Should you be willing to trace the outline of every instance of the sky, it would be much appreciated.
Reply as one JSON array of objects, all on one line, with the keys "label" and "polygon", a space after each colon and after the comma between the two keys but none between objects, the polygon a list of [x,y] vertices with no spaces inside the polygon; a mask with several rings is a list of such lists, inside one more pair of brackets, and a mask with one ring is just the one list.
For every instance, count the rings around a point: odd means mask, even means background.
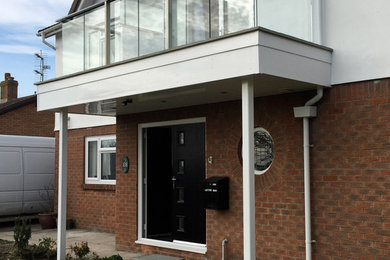
[{"label": "sky", "polygon": [[[43,44],[41,38],[36,36],[37,31],[51,25],[55,24],[57,20],[67,15],[73,0],[0,0],[2,11],[0,17],[0,81],[4,81],[4,73],[9,73],[19,82],[18,91],[18,97],[32,95],[36,90],[34,83],[39,81],[40,77],[33,72],[39,63],[34,54],[42,51],[47,57],[45,62],[52,67],[47,73],[46,79],[53,78],[55,74],[55,58],[54,60],[55,51]],[[54,37],[51,37],[48,41],[54,44]]]}]

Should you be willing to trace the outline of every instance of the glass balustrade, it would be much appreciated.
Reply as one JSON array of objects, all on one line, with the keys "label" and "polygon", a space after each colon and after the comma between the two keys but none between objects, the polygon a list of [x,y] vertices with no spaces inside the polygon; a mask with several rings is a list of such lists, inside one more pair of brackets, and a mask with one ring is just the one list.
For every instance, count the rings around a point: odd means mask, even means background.
[{"label": "glass balustrade", "polygon": [[312,0],[257,0],[257,13],[259,26],[272,30],[286,34],[309,41],[312,41]]},{"label": "glass balustrade", "polygon": [[[62,73],[65,75],[107,65],[105,56],[109,56],[108,63],[114,63],[172,48],[221,36],[254,27],[259,26],[306,40],[312,41],[312,0],[117,0],[108,2],[109,12],[104,11],[107,6],[101,6],[63,22],[61,39],[62,59]],[[110,54],[106,55],[106,44],[109,44]],[[110,35],[110,39],[106,40],[106,35]],[[109,19],[104,16],[109,13]],[[104,23],[109,20],[109,26]],[[105,34],[108,29],[110,34]]]}]

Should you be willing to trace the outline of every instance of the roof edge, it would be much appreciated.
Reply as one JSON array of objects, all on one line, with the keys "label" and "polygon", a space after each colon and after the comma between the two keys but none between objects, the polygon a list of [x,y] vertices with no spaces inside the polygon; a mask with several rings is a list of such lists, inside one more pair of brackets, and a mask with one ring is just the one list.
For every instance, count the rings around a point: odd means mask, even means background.
[{"label": "roof edge", "polygon": [[8,103],[6,103],[0,104],[4,106],[2,109],[0,106],[0,115],[7,113],[16,109],[24,106],[35,102],[36,104],[37,99],[37,95],[34,95],[26,97],[23,98],[19,98],[22,100],[14,100],[17,101],[9,105],[5,105]]},{"label": "roof edge", "polygon": [[68,13],[69,14],[71,14],[76,11],[81,1],[82,0],[74,0]]}]

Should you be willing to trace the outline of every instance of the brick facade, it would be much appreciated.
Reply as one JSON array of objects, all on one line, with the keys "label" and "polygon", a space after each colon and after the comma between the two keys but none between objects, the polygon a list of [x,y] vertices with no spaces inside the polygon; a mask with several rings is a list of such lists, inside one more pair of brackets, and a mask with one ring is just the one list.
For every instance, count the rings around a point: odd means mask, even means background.
[{"label": "brick facade", "polygon": [[313,246],[315,256],[319,259],[390,259],[390,79],[379,80],[334,86],[325,96],[319,107],[319,117],[313,120],[311,133],[314,146],[312,150],[312,182],[313,238],[318,242]]},{"label": "brick facade", "polygon": [[54,137],[54,112],[37,112],[36,102],[33,102],[17,108],[13,110],[0,115],[0,134],[9,135],[35,136],[50,137]]},{"label": "brick facade", "polygon": [[[227,259],[243,259],[242,208],[242,168],[238,154],[241,136],[241,103],[236,101],[139,114],[118,116],[116,129],[117,139],[117,183],[115,191],[84,190],[83,186],[84,170],[84,136],[114,133],[115,127],[69,131],[69,146],[72,152],[69,156],[68,216],[76,220],[78,226],[116,232],[117,249],[179,256],[188,259],[219,259],[221,255],[221,243],[224,238],[228,239],[226,254]],[[390,166],[390,79],[338,85],[326,90],[323,98],[318,104],[318,117],[311,120],[310,130],[312,147],[311,152],[312,212],[313,255],[313,259],[390,259]],[[230,209],[226,211],[206,210],[206,229],[207,251],[205,255],[135,244],[137,237],[137,206],[138,124],[151,122],[184,119],[197,117],[206,117],[206,157],[213,156],[213,165],[207,164],[207,176],[230,176]],[[258,259],[305,259],[302,123],[302,119],[294,118],[293,107],[303,105],[316,92],[306,92],[259,98],[255,99],[255,125],[265,128],[273,137],[275,157],[270,170],[263,175],[255,177],[256,207],[256,253]],[[130,163],[129,174],[123,174],[119,166],[122,156],[128,156]]]},{"label": "brick facade", "polygon": [[[67,211],[67,217],[74,220],[76,227],[108,232],[114,232],[115,224],[115,208],[116,204],[115,193],[115,186],[109,185],[84,185],[85,167],[85,137],[111,134],[115,134],[115,126],[107,126],[103,127],[98,127],[82,129],[69,130],[68,135],[68,180]],[[58,132],[56,132],[56,183],[58,183]]]},{"label": "brick facade", "polygon": [[[226,237],[229,241],[227,247],[227,259],[239,259],[243,258],[242,231],[242,168],[238,154],[239,146],[241,139],[241,102],[229,102],[223,103],[192,107],[166,111],[122,116],[117,117],[117,158],[128,156],[131,160],[130,173],[126,175],[122,174],[117,174],[117,216],[116,239],[118,248],[133,250],[140,250],[145,253],[158,253],[184,257],[188,259],[216,259],[221,257],[221,242]],[[150,122],[182,119],[206,116],[206,157],[213,156],[214,160],[213,165],[207,164],[207,177],[216,176],[228,176],[230,180],[230,209],[226,211],[207,210],[206,223],[207,254],[203,256],[198,254],[146,246],[139,246],[133,243],[137,238],[137,138],[138,124]],[[280,256],[295,256],[301,259],[304,255],[304,215],[303,196],[302,121],[293,117],[293,106],[299,106],[310,97],[312,93],[285,95],[256,99],[255,125],[263,127],[268,130],[274,139],[275,147],[275,159],[269,172],[261,176],[256,176],[256,219],[258,258],[274,258]]]}]

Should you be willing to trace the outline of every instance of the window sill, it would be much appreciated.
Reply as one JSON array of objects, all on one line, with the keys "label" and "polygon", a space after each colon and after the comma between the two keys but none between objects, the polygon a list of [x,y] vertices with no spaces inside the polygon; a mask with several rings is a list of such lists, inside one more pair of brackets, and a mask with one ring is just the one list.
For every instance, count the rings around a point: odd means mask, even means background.
[{"label": "window sill", "polygon": [[116,185],[100,184],[83,184],[83,190],[91,190],[108,191],[115,191],[116,189]]}]

